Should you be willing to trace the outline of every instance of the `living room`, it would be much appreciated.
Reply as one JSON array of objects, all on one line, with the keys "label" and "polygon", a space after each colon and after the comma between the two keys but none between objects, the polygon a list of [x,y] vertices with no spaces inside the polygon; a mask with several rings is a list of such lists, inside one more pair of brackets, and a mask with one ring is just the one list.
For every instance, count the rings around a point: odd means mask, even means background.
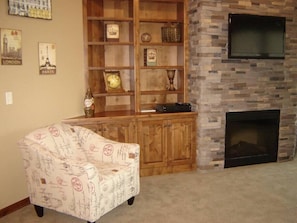
[{"label": "living room", "polygon": [[[198,111],[197,162],[200,169],[223,169],[225,118],[225,113],[231,111],[269,109],[281,109],[281,128],[280,155],[279,160],[292,160],[295,154],[296,130],[296,102],[297,98],[295,80],[297,68],[296,57],[297,34],[296,1],[226,1],[203,1],[193,0],[189,2],[190,34],[190,67],[189,82],[190,100],[194,109]],[[82,11],[81,1],[52,1],[53,20],[34,19],[8,15],[7,1],[0,1],[0,28],[22,30],[22,43],[23,61],[22,65],[0,65],[1,110],[2,122],[0,129],[1,135],[1,191],[0,210],[27,197],[27,192],[21,156],[17,144],[18,139],[35,128],[60,121],[67,118],[83,114],[83,98],[85,93],[84,78],[84,61]],[[286,60],[228,60],[226,47],[227,39],[227,15],[234,12],[269,15],[286,16],[288,21],[286,39]],[[38,75],[38,42],[56,43],[57,49],[57,73],[53,75]],[[14,104],[6,105],[5,92],[12,92]],[[276,88],[278,93],[272,93]],[[272,83],[266,84],[272,79]],[[257,72],[261,73],[260,77]]]}]

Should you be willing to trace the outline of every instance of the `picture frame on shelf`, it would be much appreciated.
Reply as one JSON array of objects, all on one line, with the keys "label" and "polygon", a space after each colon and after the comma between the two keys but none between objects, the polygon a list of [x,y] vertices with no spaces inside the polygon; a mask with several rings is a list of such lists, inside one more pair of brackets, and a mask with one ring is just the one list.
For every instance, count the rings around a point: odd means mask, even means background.
[{"label": "picture frame on shelf", "polygon": [[52,0],[41,1],[23,0],[22,1],[18,0],[8,0],[8,14],[11,15],[15,15],[19,16],[26,17],[34,18],[51,20],[52,18],[52,11],[51,2]]},{"label": "picture frame on shelf", "polygon": [[104,71],[104,75],[105,85],[106,92],[110,93],[111,92],[124,92],[123,86],[122,85],[122,81],[120,73],[120,71]]},{"label": "picture frame on shelf", "polygon": [[119,40],[119,35],[120,29],[119,24],[114,23],[110,23],[105,25],[105,31],[106,41],[111,42],[118,42]]},{"label": "picture frame on shelf", "polygon": [[144,51],[144,66],[156,66],[157,64],[157,49],[155,48],[145,48]]}]

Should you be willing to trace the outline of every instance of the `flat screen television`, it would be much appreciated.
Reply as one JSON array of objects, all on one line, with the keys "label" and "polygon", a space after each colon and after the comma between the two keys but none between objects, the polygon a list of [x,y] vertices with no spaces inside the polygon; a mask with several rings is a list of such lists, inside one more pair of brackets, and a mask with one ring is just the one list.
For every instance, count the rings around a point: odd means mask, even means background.
[{"label": "flat screen television", "polygon": [[269,59],[285,59],[285,35],[286,17],[265,16],[244,14],[229,14],[228,25],[228,58],[240,58]]}]

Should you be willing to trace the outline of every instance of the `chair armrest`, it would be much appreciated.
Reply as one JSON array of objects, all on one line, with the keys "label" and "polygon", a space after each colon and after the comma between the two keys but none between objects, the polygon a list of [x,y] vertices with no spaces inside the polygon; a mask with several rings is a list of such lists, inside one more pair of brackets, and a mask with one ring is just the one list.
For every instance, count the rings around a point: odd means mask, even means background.
[{"label": "chair armrest", "polygon": [[139,165],[139,158],[140,148],[139,144],[133,143],[124,143],[111,140],[99,135],[92,131],[88,129],[79,126],[75,126],[76,130],[78,133],[81,140],[82,147],[84,148],[87,155],[88,160],[93,163],[94,162],[109,162],[121,164],[126,165],[130,164],[134,164]]}]

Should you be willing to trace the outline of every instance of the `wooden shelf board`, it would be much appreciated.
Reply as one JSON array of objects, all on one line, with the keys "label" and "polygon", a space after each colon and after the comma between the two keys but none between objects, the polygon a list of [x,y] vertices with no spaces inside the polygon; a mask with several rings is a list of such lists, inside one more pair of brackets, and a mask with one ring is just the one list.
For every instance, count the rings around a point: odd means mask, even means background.
[{"label": "wooden shelf board", "polygon": [[158,91],[154,90],[155,91],[141,91],[141,95],[161,95],[176,94],[183,94],[185,93],[181,90],[177,90],[173,91],[165,90]]},{"label": "wooden shelf board", "polygon": [[133,18],[131,17],[132,18],[128,17],[103,17],[93,16],[89,16],[88,15],[87,20],[92,21],[104,21],[102,22],[109,21],[125,22],[133,22]]},{"label": "wooden shelf board", "polygon": [[181,23],[185,22],[183,20],[169,19],[157,19],[149,18],[151,19],[144,18],[140,18],[139,21],[141,23],[166,23],[164,24],[173,23]]},{"label": "wooden shelf board", "polygon": [[132,70],[135,68],[132,66],[111,66],[113,67],[109,66],[105,66],[107,67],[89,67],[88,70],[91,71],[96,71],[103,70],[101,71],[108,70]]},{"label": "wooden shelf board", "polygon": [[132,42],[114,42],[98,41],[99,42],[95,41],[97,42],[88,42],[88,46],[104,45],[111,45],[115,46],[118,45],[120,46],[125,45],[132,46],[135,44]]},{"label": "wooden shelf board", "polygon": [[174,46],[183,46],[184,43],[182,42],[152,42],[148,43],[142,42],[144,43],[140,43],[140,45],[145,46],[166,46],[164,47],[169,46],[167,47]]},{"label": "wooden shelf board", "polygon": [[185,68],[182,66],[141,66],[140,69],[173,69],[182,70]]},{"label": "wooden shelf board", "polygon": [[166,3],[184,3],[184,0],[140,0],[140,2],[158,2],[163,3],[161,2]]},{"label": "wooden shelf board", "polygon": [[98,93],[93,93],[93,97],[98,98],[96,97],[101,97],[116,96],[134,96],[135,92],[133,91],[127,91],[123,92],[114,92]]}]

